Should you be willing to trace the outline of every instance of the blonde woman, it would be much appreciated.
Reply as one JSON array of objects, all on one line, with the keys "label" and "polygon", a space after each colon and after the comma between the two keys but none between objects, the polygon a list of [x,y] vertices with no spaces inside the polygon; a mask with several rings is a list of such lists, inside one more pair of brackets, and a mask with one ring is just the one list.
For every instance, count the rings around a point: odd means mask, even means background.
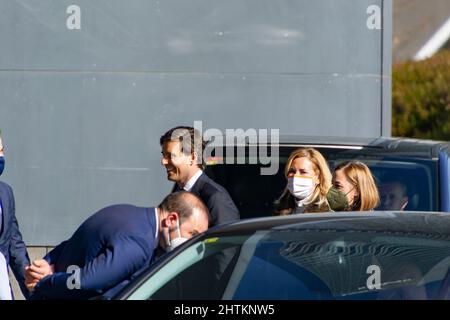
[{"label": "blonde woman", "polygon": [[348,201],[349,207],[346,211],[369,211],[374,209],[380,202],[379,193],[373,177],[368,167],[364,163],[357,161],[346,161],[337,166],[333,175],[333,186],[346,195]]},{"label": "blonde woman", "polygon": [[332,176],[326,161],[320,152],[312,148],[304,148],[295,150],[290,156],[285,167],[285,176],[287,180],[287,186],[279,199],[275,202],[275,215],[287,215],[295,213],[326,212],[331,210],[330,205],[327,199],[327,195],[332,185]]}]

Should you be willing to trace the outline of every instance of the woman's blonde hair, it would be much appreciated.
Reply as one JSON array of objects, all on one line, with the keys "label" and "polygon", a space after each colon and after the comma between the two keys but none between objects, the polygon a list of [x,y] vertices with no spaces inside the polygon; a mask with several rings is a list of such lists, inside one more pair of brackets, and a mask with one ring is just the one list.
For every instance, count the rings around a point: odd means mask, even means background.
[{"label": "woman's blonde hair", "polygon": [[342,170],[347,179],[358,191],[358,196],[350,207],[348,211],[362,211],[373,210],[378,205],[380,201],[378,189],[370,170],[364,163],[357,161],[347,161],[339,164],[335,169],[335,171]]},{"label": "woman's blonde hair", "polygon": [[[319,211],[330,211],[327,199],[327,194],[332,185],[332,176],[326,160],[320,152],[312,148],[301,148],[292,152],[288,159],[285,169],[285,177],[288,178],[289,170],[291,167],[292,163],[295,159],[304,157],[311,161],[314,167],[314,171],[320,181],[316,186],[308,202],[304,204],[306,208],[314,206],[317,208],[325,208]],[[276,207],[275,214],[280,215],[286,215],[292,213],[295,206],[295,202],[294,198],[288,189],[286,187],[281,196],[276,203]]]}]

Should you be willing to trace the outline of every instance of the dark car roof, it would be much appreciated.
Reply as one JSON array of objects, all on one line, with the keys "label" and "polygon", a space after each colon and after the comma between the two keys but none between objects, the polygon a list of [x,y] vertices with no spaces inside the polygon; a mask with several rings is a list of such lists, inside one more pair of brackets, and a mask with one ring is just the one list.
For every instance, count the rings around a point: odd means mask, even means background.
[{"label": "dark car roof", "polygon": [[[377,137],[379,138],[353,137],[336,137],[314,136],[286,136],[281,135],[279,138],[279,145],[282,147],[286,146],[297,147],[307,146],[320,148],[323,147],[332,148],[365,149],[365,152],[372,152],[378,154],[385,154],[391,156],[396,156],[432,159],[438,158],[440,150],[444,149],[450,152],[450,142],[407,138]],[[250,141],[257,141],[257,137],[248,136],[246,145]]]},{"label": "dark car roof", "polygon": [[[341,230],[345,232],[381,232],[385,234],[391,232],[396,236],[411,235],[429,239],[450,240],[450,214],[437,212],[398,212],[374,211],[372,212],[342,212],[299,214],[284,216],[258,218],[242,220],[214,227],[193,238],[175,250],[179,250],[198,240],[224,236],[242,235],[266,230],[281,231],[314,231],[335,232]],[[163,264],[175,256],[170,254],[166,259],[161,259],[152,266],[143,272],[117,295],[114,299],[124,299],[145,281],[148,275],[158,271]]]},{"label": "dark car roof", "polygon": [[261,230],[285,230],[290,229],[295,230],[312,229],[316,230],[323,229],[328,229],[348,231],[349,230],[371,232],[392,232],[430,234],[434,234],[446,236],[450,236],[450,214],[439,212],[399,212],[373,211],[371,212],[339,212],[325,213],[295,214],[290,216],[257,218],[244,220],[213,228],[208,230],[204,235],[213,237],[215,236],[233,234],[250,233]]}]

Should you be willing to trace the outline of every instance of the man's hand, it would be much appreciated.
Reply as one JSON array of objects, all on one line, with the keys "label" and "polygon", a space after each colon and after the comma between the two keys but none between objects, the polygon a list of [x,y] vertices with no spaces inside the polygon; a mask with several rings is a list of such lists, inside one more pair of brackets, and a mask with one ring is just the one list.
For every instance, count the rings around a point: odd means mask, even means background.
[{"label": "man's hand", "polygon": [[54,273],[54,265],[49,265],[46,260],[40,259],[42,260],[37,260],[33,261],[32,265],[25,268],[25,284],[29,291],[33,290],[39,281],[43,278]]},{"label": "man's hand", "polygon": [[26,280],[25,283],[26,287],[30,292],[34,290],[35,286],[38,284],[39,280],[31,280],[33,281]]}]

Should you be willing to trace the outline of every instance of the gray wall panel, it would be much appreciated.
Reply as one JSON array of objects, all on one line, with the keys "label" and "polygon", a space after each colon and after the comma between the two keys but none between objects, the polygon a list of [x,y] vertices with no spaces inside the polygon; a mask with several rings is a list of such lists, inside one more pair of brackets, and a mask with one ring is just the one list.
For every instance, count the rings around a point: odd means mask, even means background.
[{"label": "gray wall panel", "polygon": [[[368,129],[372,131],[379,130],[380,123],[372,120],[380,113],[379,79],[375,77],[363,77],[315,75],[308,76],[228,75],[141,74],[41,73],[4,72],[0,74],[1,99],[3,106],[0,110],[5,143],[7,147],[7,168],[3,178],[14,186],[17,200],[17,210],[27,242],[37,245],[54,244],[68,236],[87,215],[108,204],[124,202],[145,205],[157,204],[171,188],[160,165],[158,138],[167,128],[181,123],[193,125],[194,120],[203,120],[204,130],[211,127],[222,129],[231,128],[280,128],[281,134],[295,134],[364,136]],[[359,112],[363,104],[368,106],[367,112]],[[337,123],[347,123],[344,131]]]},{"label": "gray wall panel", "polygon": [[[158,1],[80,0],[75,3],[81,7],[81,30],[66,29],[66,8],[75,2],[63,0],[0,0],[0,123],[6,148],[6,169],[1,179],[13,185],[17,202],[17,215],[27,244],[47,246],[56,244],[68,237],[87,216],[105,206],[115,203],[130,203],[143,206],[157,205],[172,188],[160,163],[159,136],[170,127],[182,124],[192,125],[195,120],[203,120],[203,128],[236,129],[264,129],[279,128],[281,134],[292,135],[355,136],[378,136],[386,126],[380,116],[390,113],[386,88],[390,88],[390,61],[383,37],[390,34],[388,30],[369,30],[366,25],[368,5],[391,5],[391,0],[227,0],[176,0]],[[384,7],[385,19],[390,19],[391,11]]]},{"label": "gray wall panel", "polygon": [[0,69],[83,70],[149,71],[295,73],[354,73],[379,74],[381,30],[368,30],[366,23],[368,6],[375,4],[381,6],[382,0],[322,0],[318,1],[302,0],[188,0],[171,0],[161,1],[133,0],[125,2],[118,0],[80,0],[75,3],[81,8],[81,30],[68,30],[66,26],[66,9],[73,1],[42,0],[38,1],[29,0],[3,1],[0,4],[0,40],[3,49],[0,58]]}]

